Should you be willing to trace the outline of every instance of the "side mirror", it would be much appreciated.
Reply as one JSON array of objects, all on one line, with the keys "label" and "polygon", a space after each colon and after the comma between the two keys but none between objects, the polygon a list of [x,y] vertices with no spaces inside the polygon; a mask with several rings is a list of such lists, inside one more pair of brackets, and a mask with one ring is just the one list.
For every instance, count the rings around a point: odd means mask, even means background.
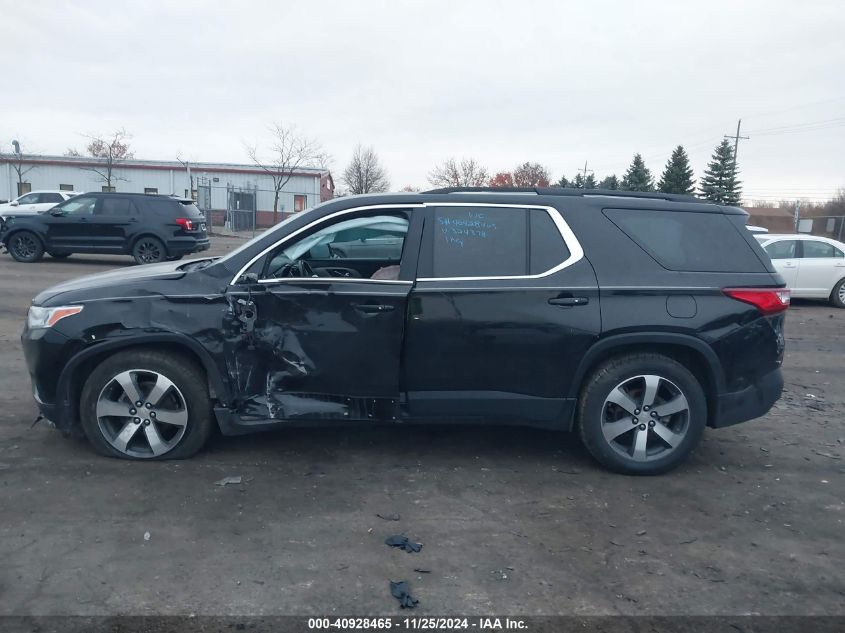
[{"label": "side mirror", "polygon": [[16,200],[14,200],[9,203],[11,207],[12,206],[19,206],[19,202]]},{"label": "side mirror", "polygon": [[64,211],[61,209],[52,209],[49,213],[53,216],[59,217],[64,215]]}]

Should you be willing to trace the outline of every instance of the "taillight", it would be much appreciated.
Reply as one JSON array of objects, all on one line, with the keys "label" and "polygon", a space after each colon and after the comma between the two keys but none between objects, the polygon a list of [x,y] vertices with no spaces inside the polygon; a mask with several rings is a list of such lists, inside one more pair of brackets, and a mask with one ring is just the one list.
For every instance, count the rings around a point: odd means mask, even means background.
[{"label": "taillight", "polygon": [[775,314],[786,310],[790,304],[790,290],[783,288],[773,289],[751,288],[728,288],[723,290],[724,294],[734,299],[753,305],[757,308],[765,315]]},{"label": "taillight", "polygon": [[194,225],[192,220],[185,218],[177,218],[175,222],[186,230],[189,231],[193,230]]}]

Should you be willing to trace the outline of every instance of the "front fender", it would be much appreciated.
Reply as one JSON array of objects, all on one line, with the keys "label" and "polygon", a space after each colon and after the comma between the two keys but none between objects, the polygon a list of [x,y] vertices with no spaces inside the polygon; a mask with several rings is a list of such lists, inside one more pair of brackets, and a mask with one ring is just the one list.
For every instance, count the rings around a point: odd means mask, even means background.
[{"label": "front fender", "polygon": [[81,387],[80,377],[86,374],[82,371],[86,365],[100,357],[104,357],[129,348],[154,345],[166,345],[169,350],[180,348],[196,358],[204,366],[210,386],[214,391],[218,400],[227,403],[231,402],[231,390],[211,355],[200,342],[184,334],[178,333],[143,333],[110,340],[106,340],[89,346],[75,354],[67,363],[61,373],[57,384],[56,399],[60,413],[55,423],[64,430],[69,430],[78,417],[78,391]]}]

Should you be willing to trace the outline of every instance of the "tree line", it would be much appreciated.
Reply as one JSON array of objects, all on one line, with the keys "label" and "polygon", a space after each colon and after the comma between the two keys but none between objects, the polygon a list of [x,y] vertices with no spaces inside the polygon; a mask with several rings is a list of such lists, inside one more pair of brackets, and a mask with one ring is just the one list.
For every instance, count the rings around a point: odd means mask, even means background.
[{"label": "tree line", "polygon": [[655,192],[693,195],[722,204],[739,205],[741,198],[741,183],[738,178],[738,171],[733,149],[726,138],[717,146],[698,186],[687,153],[682,145],[678,145],[671,154],[657,183],[640,153],[635,154],[629,166],[621,179],[615,174],[609,175],[599,181],[593,173],[578,173],[571,180],[564,175],[554,182],[548,169],[539,163],[527,162],[521,164],[511,171],[497,172],[491,177],[486,169],[474,159],[463,159],[459,161],[451,158],[438,165],[429,173],[428,180],[434,187],[550,187]]}]

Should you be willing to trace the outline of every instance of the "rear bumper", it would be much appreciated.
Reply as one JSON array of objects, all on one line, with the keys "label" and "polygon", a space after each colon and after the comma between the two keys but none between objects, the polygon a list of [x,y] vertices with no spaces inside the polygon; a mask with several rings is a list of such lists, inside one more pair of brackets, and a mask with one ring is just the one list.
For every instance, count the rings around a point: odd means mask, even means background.
[{"label": "rear bumper", "polygon": [[201,239],[186,238],[188,239],[173,239],[168,241],[167,247],[169,255],[186,255],[192,253],[204,251],[210,249],[210,242],[209,238]]},{"label": "rear bumper", "polygon": [[781,369],[777,369],[761,376],[756,382],[742,390],[735,392],[720,394],[717,398],[717,409],[711,421],[710,427],[719,428],[729,426],[765,415],[780,397],[783,389],[784,382]]}]

